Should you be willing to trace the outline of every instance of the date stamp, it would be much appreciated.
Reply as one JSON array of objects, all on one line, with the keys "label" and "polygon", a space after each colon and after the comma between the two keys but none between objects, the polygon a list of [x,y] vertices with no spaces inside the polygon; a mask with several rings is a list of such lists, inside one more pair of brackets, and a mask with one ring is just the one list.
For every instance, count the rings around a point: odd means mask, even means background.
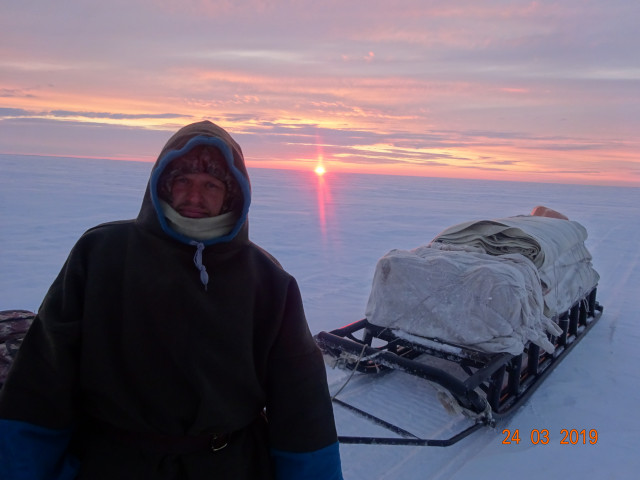
[{"label": "date stamp", "polygon": [[[546,445],[551,442],[549,429],[533,429],[521,434],[520,429],[505,429],[501,432],[504,436],[502,444],[507,445],[518,444],[522,441],[528,440],[532,445]],[[598,433],[597,429],[560,429],[559,445],[595,445],[598,441]]]}]

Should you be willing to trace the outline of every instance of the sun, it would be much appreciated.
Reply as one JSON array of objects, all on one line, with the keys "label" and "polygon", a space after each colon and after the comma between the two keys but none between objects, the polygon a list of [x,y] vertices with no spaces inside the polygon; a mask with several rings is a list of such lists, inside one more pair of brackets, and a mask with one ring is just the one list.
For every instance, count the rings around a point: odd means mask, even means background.
[{"label": "sun", "polygon": [[317,175],[321,176],[325,174],[326,172],[325,168],[321,165],[318,165],[314,170]]}]

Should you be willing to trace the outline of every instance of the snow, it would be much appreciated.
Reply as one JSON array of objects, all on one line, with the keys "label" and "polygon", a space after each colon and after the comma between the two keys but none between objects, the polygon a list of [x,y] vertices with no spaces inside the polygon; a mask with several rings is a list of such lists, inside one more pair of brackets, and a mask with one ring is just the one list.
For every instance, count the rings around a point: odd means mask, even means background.
[{"label": "snow", "polygon": [[[427,243],[446,227],[469,220],[503,217],[527,213],[536,205],[546,205],[582,223],[590,234],[586,242],[600,277],[598,299],[605,309],[600,321],[518,411],[494,429],[484,428],[451,447],[419,447],[340,445],[346,480],[370,479],[571,478],[635,478],[640,467],[636,443],[640,430],[640,416],[635,408],[640,402],[637,298],[640,291],[640,188],[629,188],[344,174],[257,169],[250,170],[254,195],[250,215],[251,239],[273,253],[299,281],[312,333],[344,326],[363,317],[377,259],[392,249],[411,249]],[[103,221],[136,217],[151,165],[147,163],[0,155],[0,309],[36,309],[76,240],[88,228]],[[408,378],[394,384],[393,401],[383,382],[368,381],[373,391],[366,400],[379,410],[393,410],[398,420],[409,425],[423,418],[447,416],[441,406],[424,399],[426,386]],[[561,444],[561,429],[598,430],[598,443]],[[372,427],[360,424],[335,409],[340,433],[372,433]],[[327,371],[332,392],[343,384],[347,374],[336,368]],[[530,432],[549,430],[548,444],[532,444]],[[504,444],[504,429],[519,430],[521,443]],[[406,402],[407,408],[395,406],[399,398]]]}]

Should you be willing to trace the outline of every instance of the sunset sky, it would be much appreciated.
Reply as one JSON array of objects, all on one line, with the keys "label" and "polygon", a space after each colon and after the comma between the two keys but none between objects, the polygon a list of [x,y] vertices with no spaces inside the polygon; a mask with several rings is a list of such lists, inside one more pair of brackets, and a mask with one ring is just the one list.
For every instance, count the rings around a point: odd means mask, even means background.
[{"label": "sunset sky", "polygon": [[302,168],[311,171],[321,162],[326,170],[525,181],[640,186],[640,0],[479,1],[377,0],[306,1],[208,0],[112,0],[100,2],[73,0],[5,0],[0,7],[0,154],[19,154],[153,160],[170,134],[184,124],[206,118],[226,128],[240,142],[250,167]]}]

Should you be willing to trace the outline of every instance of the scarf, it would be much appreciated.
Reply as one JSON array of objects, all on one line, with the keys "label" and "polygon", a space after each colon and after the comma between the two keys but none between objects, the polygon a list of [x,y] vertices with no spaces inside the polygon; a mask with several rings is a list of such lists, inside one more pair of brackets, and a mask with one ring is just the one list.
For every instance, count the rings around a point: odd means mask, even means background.
[{"label": "scarf", "polygon": [[228,212],[214,217],[200,218],[191,218],[182,216],[167,203],[161,199],[160,203],[162,210],[170,226],[179,233],[199,241],[202,241],[226,235],[233,229],[237,220],[237,214],[234,212]]}]

